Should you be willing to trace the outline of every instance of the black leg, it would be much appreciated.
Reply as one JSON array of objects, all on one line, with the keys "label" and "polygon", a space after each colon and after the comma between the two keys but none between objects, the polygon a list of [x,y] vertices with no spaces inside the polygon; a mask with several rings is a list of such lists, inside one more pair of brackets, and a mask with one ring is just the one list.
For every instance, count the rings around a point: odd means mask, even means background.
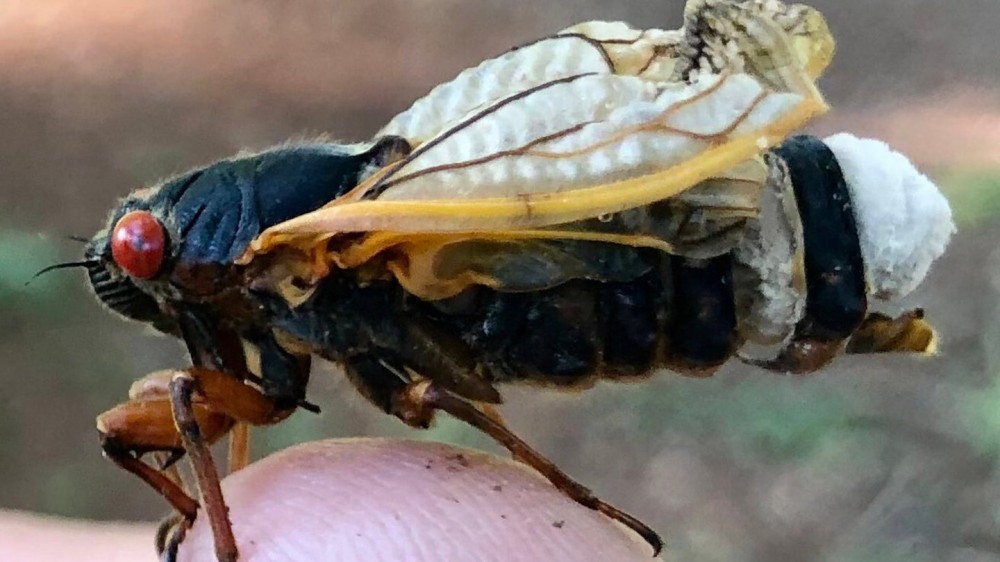
[{"label": "black leg", "polygon": [[177,514],[173,514],[162,520],[158,527],[155,541],[157,553],[161,562],[176,562],[176,559],[179,546],[185,537],[191,523]]}]

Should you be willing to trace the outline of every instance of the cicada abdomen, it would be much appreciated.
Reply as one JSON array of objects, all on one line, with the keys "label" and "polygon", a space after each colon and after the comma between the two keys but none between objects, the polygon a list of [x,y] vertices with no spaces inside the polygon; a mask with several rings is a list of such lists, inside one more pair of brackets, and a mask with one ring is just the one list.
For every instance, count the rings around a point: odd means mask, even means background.
[{"label": "cicada abdomen", "polygon": [[[642,375],[662,367],[698,377],[710,374],[746,345],[781,347],[775,359],[743,359],[774,371],[803,373],[817,370],[842,352],[933,351],[934,334],[918,313],[908,312],[896,319],[869,311],[870,298],[896,299],[912,290],[944,248],[953,229],[949,207],[936,188],[905,159],[881,143],[841,135],[824,141],[813,137],[794,137],[766,156],[768,173],[761,188],[757,217],[732,222],[741,237],[728,251],[707,242],[700,256],[694,235],[687,239],[686,255],[595,241],[465,241],[436,249],[437,277],[489,279],[489,283],[465,285],[461,293],[441,299],[404,298],[398,302],[407,315],[425,315],[458,340],[477,364],[476,371],[491,383],[527,379],[559,385],[578,385],[598,378]],[[690,222],[705,219],[687,205],[649,207],[620,216],[595,219],[593,228],[613,228],[616,221],[647,221],[646,229],[698,230]],[[879,203],[879,198],[895,203],[892,207]]]}]

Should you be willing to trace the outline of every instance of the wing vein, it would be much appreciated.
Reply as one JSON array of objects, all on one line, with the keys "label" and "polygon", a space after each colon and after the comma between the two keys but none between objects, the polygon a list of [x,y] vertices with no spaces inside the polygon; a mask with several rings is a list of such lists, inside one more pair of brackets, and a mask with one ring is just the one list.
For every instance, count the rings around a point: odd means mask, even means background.
[{"label": "wing vein", "polygon": [[581,33],[568,33],[564,34],[558,34],[537,39],[523,44],[509,50],[508,52],[515,52],[522,49],[527,48],[546,41],[556,40],[565,38],[582,40],[598,50],[611,73],[617,73],[615,64],[604,46],[604,43]]},{"label": "wing vein", "polygon": [[375,199],[387,189],[399,183],[400,179],[392,178],[394,174],[420,156],[463,129],[494,113],[503,107],[537,93],[558,85],[569,83],[585,77],[597,75],[597,72],[587,72],[552,80],[513,94],[468,117],[426,143],[420,145],[409,155],[395,164],[393,168],[371,187],[364,197],[366,199]]},{"label": "wing vein", "polygon": [[544,154],[531,152],[532,147],[564,137],[580,130],[587,126],[596,123],[592,121],[587,121],[535,139],[517,148],[500,151],[475,159],[429,167],[412,173],[401,176],[392,180],[386,188],[408,181],[438,172],[456,170],[483,164],[506,157],[528,154]]}]

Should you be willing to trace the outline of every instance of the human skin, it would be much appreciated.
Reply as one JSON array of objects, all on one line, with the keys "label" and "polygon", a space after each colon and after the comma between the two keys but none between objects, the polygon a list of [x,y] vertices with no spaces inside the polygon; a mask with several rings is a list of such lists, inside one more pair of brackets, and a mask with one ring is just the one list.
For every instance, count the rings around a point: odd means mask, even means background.
[{"label": "human skin", "polygon": [[[223,488],[229,507],[242,562],[336,559],[343,562],[381,560],[433,561],[651,560],[651,548],[635,535],[601,515],[567,499],[540,476],[520,464],[480,452],[427,442],[369,439],[323,441],[297,446],[266,458],[223,480]],[[155,560],[152,545],[153,528],[72,522],[0,513],[0,560],[57,560]],[[200,517],[181,546],[178,561],[213,561],[213,542],[206,518]]]}]

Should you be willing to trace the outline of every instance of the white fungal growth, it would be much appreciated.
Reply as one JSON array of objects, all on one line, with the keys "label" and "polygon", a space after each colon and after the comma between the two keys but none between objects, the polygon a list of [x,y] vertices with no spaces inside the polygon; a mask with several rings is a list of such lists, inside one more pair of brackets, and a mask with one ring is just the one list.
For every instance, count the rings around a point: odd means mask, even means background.
[{"label": "white fungal growth", "polygon": [[757,219],[749,222],[742,240],[735,250],[734,289],[741,332],[753,343],[767,345],[779,343],[787,338],[804,315],[806,298],[803,270],[803,234],[794,192],[783,163],[774,157],[769,163],[769,175],[763,186]]},{"label": "white fungal growth", "polygon": [[942,255],[955,229],[950,206],[935,184],[925,176],[904,156],[879,140],[863,139],[843,133],[824,139],[837,158],[852,196],[869,291],[874,296],[888,300],[904,296],[914,289],[925,277],[933,261]]}]

